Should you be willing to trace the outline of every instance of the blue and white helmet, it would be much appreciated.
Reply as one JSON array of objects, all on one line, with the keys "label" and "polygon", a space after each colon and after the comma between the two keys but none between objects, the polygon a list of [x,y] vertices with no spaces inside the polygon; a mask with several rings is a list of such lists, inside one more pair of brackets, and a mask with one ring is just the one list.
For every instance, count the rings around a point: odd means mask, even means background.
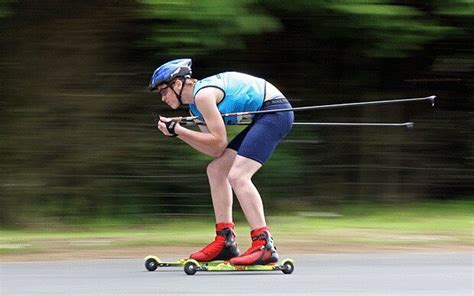
[{"label": "blue and white helmet", "polygon": [[175,78],[179,77],[183,77],[190,78],[192,73],[191,64],[192,66],[192,59],[177,59],[168,62],[162,65],[155,70],[151,78],[149,86],[149,90],[152,91],[156,89],[159,85],[164,83],[166,84],[170,82]]}]

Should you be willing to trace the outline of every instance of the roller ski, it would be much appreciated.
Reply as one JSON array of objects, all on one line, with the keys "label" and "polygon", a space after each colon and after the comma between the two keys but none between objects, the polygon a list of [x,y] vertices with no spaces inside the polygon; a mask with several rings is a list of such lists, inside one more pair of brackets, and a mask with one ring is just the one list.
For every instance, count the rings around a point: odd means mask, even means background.
[{"label": "roller ski", "polygon": [[174,261],[165,262],[160,260],[158,257],[149,255],[145,259],[145,266],[148,271],[154,271],[159,268],[168,267],[184,267],[184,272],[188,275],[194,275],[197,271],[218,272],[243,271],[281,271],[285,274],[291,274],[294,270],[294,261],[291,259],[286,259],[280,264],[254,265],[233,265],[228,262],[230,261],[222,261],[222,260],[206,262],[199,262],[193,259],[187,259],[185,258]]},{"label": "roller ski", "polygon": [[229,261],[217,262],[210,262],[200,263],[192,259],[188,259],[184,266],[184,272],[188,275],[193,275],[197,272],[221,272],[244,271],[256,271],[260,272],[271,271],[281,271],[285,274],[291,274],[294,270],[294,261],[291,259],[286,259],[280,264],[275,264],[275,263],[263,265],[232,265]]},{"label": "roller ski", "polygon": [[189,259],[182,259],[172,262],[163,262],[158,258],[154,256],[147,256],[145,264],[147,270],[153,271],[160,267],[184,267],[184,272],[188,275],[194,275],[197,271],[218,272],[245,271],[281,271],[285,274],[291,274],[294,270],[294,262],[290,259],[284,259],[280,265],[278,262],[279,258],[270,233],[268,227],[264,227],[251,231],[252,245],[248,250],[239,256],[239,251],[235,242],[234,224],[230,223],[221,223],[216,225],[216,236],[214,241],[199,251],[192,254]]}]

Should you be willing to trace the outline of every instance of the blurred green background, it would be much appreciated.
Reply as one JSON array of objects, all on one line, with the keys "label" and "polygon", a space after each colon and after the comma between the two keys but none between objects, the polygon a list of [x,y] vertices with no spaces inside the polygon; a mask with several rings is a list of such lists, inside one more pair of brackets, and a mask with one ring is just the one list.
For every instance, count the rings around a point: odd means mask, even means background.
[{"label": "blurred green background", "polygon": [[[296,114],[296,121],[394,122],[415,121],[414,130],[393,128],[295,127],[268,163],[254,179],[270,214],[304,212],[364,205],[396,206],[425,203],[444,203],[463,200],[463,205],[472,207],[474,176],[473,171],[474,3],[468,0],[394,1],[318,1],[184,0],[64,1],[0,0],[0,175],[0,227],[23,227],[102,219],[131,221],[162,220],[175,216],[212,218],[213,214],[205,171],[209,158],[198,153],[179,140],[164,137],[154,128],[152,112],[170,116],[188,113],[184,110],[172,111],[146,90],[152,71],[165,61],[180,57],[192,57],[195,78],[202,78],[222,71],[235,70],[263,77],[278,86],[296,106],[438,95],[437,104],[433,109],[428,102],[373,107],[301,112]],[[229,134],[235,135],[241,128],[230,127]]]}]

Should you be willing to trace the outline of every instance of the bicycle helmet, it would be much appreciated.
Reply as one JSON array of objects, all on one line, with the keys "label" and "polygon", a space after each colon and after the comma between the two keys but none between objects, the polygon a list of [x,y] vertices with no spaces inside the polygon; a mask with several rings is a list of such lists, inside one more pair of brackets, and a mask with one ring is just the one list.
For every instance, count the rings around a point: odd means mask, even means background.
[{"label": "bicycle helmet", "polygon": [[149,86],[150,91],[156,90],[160,84],[168,84],[174,79],[178,77],[190,78],[192,73],[191,64],[192,66],[192,59],[177,59],[168,62],[162,65],[155,70],[151,78]]}]

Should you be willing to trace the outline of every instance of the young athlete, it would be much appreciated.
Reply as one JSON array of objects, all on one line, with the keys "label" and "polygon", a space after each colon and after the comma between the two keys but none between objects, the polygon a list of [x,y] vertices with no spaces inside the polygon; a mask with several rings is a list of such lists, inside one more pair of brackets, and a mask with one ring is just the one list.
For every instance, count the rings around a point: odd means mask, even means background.
[{"label": "young athlete", "polygon": [[[200,80],[192,79],[191,59],[177,59],[164,64],[155,70],[150,81],[149,89],[158,93],[163,101],[175,110],[182,105],[188,105],[192,115],[199,116],[206,124],[199,125],[200,131],[195,131],[184,127],[168,118],[159,116],[158,128],[165,136],[177,137],[197,150],[214,158],[207,167],[207,172],[216,221],[216,239],[201,250],[192,254],[190,258],[204,262],[216,260],[230,260],[230,264],[239,265],[264,264],[278,262],[278,256],[268,227],[265,220],[263,203],[259,193],[251,180],[253,176],[269,158],[278,144],[290,132],[294,117],[293,112],[273,112],[255,115],[249,126],[228,143],[225,125],[238,123],[238,117],[221,117],[222,113],[290,108],[289,102],[277,88],[263,79],[237,72],[225,72]],[[241,255],[236,245],[232,212],[233,190],[235,193],[251,229],[252,246]]]}]

